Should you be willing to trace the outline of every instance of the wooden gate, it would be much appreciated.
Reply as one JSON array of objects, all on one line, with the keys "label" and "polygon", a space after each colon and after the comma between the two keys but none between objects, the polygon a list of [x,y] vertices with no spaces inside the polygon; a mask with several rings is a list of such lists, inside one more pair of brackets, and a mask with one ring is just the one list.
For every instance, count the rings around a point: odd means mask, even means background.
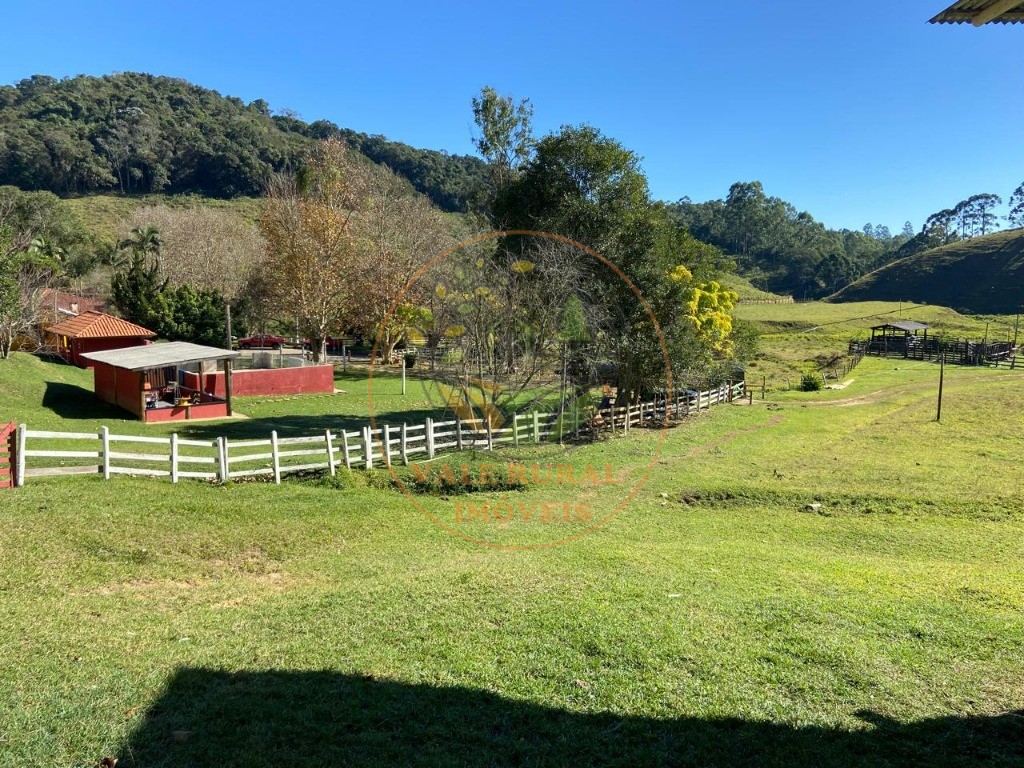
[{"label": "wooden gate", "polygon": [[0,489],[12,487],[14,483],[14,468],[16,464],[16,445],[17,425],[14,421],[8,424],[0,424]]}]

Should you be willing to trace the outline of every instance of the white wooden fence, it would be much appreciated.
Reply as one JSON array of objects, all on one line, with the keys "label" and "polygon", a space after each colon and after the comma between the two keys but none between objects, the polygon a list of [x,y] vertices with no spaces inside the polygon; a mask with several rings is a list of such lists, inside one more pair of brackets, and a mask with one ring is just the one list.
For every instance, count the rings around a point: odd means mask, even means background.
[{"label": "white wooden fence", "polygon": [[[335,474],[338,467],[357,468],[389,467],[394,463],[406,464],[415,459],[432,459],[443,451],[492,450],[501,445],[548,441],[584,430],[628,433],[631,428],[672,418],[681,418],[743,395],[745,386],[741,382],[702,392],[687,392],[642,403],[605,409],[584,425],[575,419],[568,429],[556,413],[517,413],[507,426],[495,426],[485,419],[426,420],[423,424],[367,426],[355,431],[327,429],[319,435],[280,438],[275,430],[268,439],[228,440],[225,436],[210,440],[185,439],[176,434],[164,437],[111,434],[105,425],[96,433],[32,430],[22,423],[17,434],[15,484],[22,487],[30,477],[101,473],[106,480],[115,474],[166,477],[174,484],[181,478],[221,482],[250,476],[271,476],[277,484],[286,473],[320,470]],[[69,441],[77,446],[73,451],[66,446]]]}]

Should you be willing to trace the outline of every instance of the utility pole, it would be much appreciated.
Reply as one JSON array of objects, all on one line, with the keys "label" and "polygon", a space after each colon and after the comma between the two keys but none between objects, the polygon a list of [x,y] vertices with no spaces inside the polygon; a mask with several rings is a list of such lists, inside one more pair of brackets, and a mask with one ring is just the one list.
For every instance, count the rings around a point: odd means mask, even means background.
[{"label": "utility pole", "polygon": [[937,411],[936,422],[941,422],[942,398],[943,394],[944,372],[944,355],[940,357],[940,376],[938,394]]},{"label": "utility pole", "polygon": [[230,302],[225,302],[225,309],[226,331],[226,349],[233,350],[232,329],[231,306]]}]

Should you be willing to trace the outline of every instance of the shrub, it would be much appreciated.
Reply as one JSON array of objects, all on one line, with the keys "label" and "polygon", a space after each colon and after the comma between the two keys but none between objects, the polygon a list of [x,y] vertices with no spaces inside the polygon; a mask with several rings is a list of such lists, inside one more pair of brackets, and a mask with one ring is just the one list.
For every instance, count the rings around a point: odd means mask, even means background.
[{"label": "shrub", "polygon": [[821,377],[813,373],[807,373],[802,376],[800,387],[800,391],[818,391],[822,389],[823,385]]}]

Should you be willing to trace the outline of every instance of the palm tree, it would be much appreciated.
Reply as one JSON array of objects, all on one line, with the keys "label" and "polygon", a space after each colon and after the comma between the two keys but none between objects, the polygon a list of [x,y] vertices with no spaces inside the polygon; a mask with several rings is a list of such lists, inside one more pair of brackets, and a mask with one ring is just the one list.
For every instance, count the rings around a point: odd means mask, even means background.
[{"label": "palm tree", "polygon": [[130,251],[134,260],[146,261],[148,256],[158,257],[163,243],[162,237],[156,227],[150,226],[133,228],[128,236],[117,243],[116,249],[112,250],[107,257],[109,264],[116,270],[123,268],[128,262],[123,255],[125,251]]},{"label": "palm tree", "polygon": [[122,240],[118,245],[119,249],[129,249],[140,255],[158,255],[163,244],[162,238],[156,227],[150,225],[145,227],[137,227],[131,230],[129,237]]}]

